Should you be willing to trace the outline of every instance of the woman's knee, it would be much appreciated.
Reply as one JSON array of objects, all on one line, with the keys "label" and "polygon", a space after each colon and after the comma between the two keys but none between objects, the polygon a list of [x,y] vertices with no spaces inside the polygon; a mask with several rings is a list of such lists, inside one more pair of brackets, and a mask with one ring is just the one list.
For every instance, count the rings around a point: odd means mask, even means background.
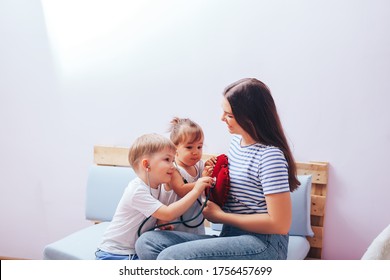
[{"label": "woman's knee", "polygon": [[138,239],[135,245],[135,248],[138,256],[142,259],[147,260],[156,259],[160,252],[169,247],[186,241],[187,240],[185,235],[186,233],[171,231],[150,231],[142,234]]},{"label": "woman's knee", "polygon": [[136,242],[135,247],[136,252],[140,259],[145,260],[152,260],[157,258],[157,256],[161,250],[158,249],[159,242],[155,242],[157,237],[156,236],[155,232],[145,232],[140,236]]}]

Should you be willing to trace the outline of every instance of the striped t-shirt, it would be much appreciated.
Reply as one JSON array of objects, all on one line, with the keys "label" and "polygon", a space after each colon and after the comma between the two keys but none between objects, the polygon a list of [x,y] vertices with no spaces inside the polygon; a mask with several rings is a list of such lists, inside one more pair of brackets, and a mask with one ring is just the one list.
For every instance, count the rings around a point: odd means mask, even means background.
[{"label": "striped t-shirt", "polygon": [[227,201],[223,209],[228,212],[245,214],[260,213],[267,213],[267,207],[265,199],[265,195],[290,191],[288,177],[288,165],[283,153],[279,148],[272,146],[267,146],[257,143],[247,146],[242,147],[240,144],[242,137],[235,134],[231,142],[228,155],[229,164],[230,184],[231,185]]}]

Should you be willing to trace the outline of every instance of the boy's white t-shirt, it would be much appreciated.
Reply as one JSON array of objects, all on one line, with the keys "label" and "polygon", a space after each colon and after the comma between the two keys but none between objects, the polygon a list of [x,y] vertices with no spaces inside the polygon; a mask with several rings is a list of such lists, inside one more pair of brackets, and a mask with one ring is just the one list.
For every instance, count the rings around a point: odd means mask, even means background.
[{"label": "boy's white t-shirt", "polygon": [[[98,248],[103,251],[114,254],[126,255],[135,254],[135,243],[138,238],[138,229],[142,222],[156,211],[163,205],[168,205],[175,201],[175,194],[172,190],[166,191],[164,185],[162,185],[157,189],[150,188],[139,178],[132,180],[126,188],[118,205],[113,218],[103,236],[103,239]],[[142,233],[155,226],[157,218],[151,217],[144,225],[141,232]]]}]

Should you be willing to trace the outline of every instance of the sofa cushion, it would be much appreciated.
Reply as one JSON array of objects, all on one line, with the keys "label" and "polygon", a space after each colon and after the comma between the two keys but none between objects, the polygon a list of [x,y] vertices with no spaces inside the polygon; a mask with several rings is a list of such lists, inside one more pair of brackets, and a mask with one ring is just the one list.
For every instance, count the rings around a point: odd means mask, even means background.
[{"label": "sofa cushion", "polygon": [[312,175],[299,175],[298,178],[301,184],[296,190],[291,193],[292,207],[292,224],[288,235],[303,236],[308,236],[312,237],[314,234],[311,227],[310,213],[311,201],[311,191]]},{"label": "sofa cushion", "polygon": [[287,255],[287,260],[301,260],[305,259],[310,249],[310,244],[306,237],[302,236],[289,236],[288,250]]},{"label": "sofa cushion", "polygon": [[88,220],[99,221],[111,221],[124,190],[130,181],[136,177],[135,172],[130,167],[107,166],[97,166],[95,165],[90,168],[87,184],[86,205],[86,217]]},{"label": "sofa cushion", "polygon": [[100,244],[102,236],[109,224],[109,222],[105,222],[93,225],[78,231],[48,245],[44,248],[43,257],[46,260],[95,260],[95,251],[97,250],[97,246]]}]

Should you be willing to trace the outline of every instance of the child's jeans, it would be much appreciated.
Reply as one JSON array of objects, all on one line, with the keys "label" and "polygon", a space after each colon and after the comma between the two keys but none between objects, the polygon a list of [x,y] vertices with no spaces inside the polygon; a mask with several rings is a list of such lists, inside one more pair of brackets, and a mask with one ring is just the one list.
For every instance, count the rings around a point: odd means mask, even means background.
[{"label": "child's jeans", "polygon": [[137,255],[138,254],[122,255],[109,253],[99,249],[95,252],[96,260],[137,260],[139,259]]}]

